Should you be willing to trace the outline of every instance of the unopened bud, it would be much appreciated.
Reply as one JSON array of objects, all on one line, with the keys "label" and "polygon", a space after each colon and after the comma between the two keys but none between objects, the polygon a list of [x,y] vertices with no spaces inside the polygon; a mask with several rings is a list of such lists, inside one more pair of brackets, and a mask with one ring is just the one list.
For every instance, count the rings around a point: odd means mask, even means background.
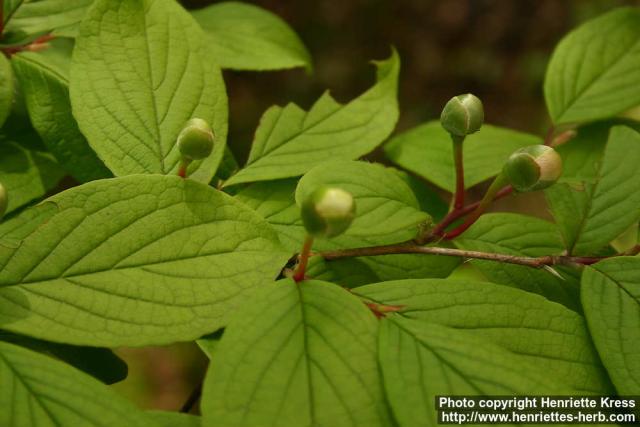
[{"label": "unopened bud", "polygon": [[535,145],[522,148],[516,151],[512,154],[504,165],[503,172],[510,184],[518,191],[522,192],[540,190],[548,187],[555,183],[562,174],[562,160],[558,153],[551,147],[543,145]]},{"label": "unopened bud", "polygon": [[339,188],[329,187],[320,187],[311,194],[303,203],[301,207],[301,215],[305,228],[310,235],[317,237],[334,237],[346,231],[355,217],[355,202],[352,195],[348,192]]},{"label": "unopened bud", "polygon": [[440,121],[444,129],[452,135],[463,137],[478,131],[481,127],[484,121],[484,112],[482,103],[480,99],[474,95],[470,94],[465,94],[451,98],[442,110]]},{"label": "unopened bud", "polygon": [[180,152],[184,158],[190,161],[203,159],[209,156],[213,150],[214,138],[214,134],[210,126],[205,120],[198,118],[194,118],[189,120],[178,136],[177,141],[177,145]]}]

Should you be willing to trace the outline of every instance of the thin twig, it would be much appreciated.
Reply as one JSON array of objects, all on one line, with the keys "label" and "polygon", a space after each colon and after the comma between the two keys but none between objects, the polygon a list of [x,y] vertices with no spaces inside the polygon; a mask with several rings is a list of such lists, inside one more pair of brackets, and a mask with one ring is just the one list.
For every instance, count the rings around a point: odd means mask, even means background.
[{"label": "thin twig", "polygon": [[202,393],[202,382],[200,382],[194,389],[180,410],[181,413],[190,413],[192,409],[200,398]]},{"label": "thin twig", "polygon": [[546,266],[557,265],[588,265],[593,264],[608,257],[593,257],[557,256],[552,255],[537,257],[529,257],[455,249],[454,248],[432,247],[406,243],[399,244],[338,250],[321,252],[316,254],[323,257],[328,260],[332,260],[349,257],[370,256],[375,256],[395,254],[418,254],[437,255],[477,259],[488,260],[539,268]]}]

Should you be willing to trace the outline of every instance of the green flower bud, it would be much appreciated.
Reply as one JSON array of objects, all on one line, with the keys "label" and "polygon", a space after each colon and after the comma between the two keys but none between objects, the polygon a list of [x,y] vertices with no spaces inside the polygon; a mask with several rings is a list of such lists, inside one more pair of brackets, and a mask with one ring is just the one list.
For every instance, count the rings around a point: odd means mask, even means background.
[{"label": "green flower bud", "polygon": [[8,195],[6,190],[4,186],[0,182],[0,219],[1,219],[6,211],[8,204]]},{"label": "green flower bud", "polygon": [[510,184],[518,191],[522,192],[540,190],[548,187],[555,183],[562,173],[562,159],[554,149],[548,146],[542,145],[523,147],[512,154],[504,165],[503,172]]},{"label": "green flower bud", "polygon": [[203,159],[209,156],[213,150],[214,134],[210,126],[205,120],[198,118],[192,118],[187,123],[178,136],[177,141],[178,148],[183,157],[188,160],[198,160]]},{"label": "green flower bud", "polygon": [[442,110],[440,121],[444,129],[452,135],[463,137],[478,131],[481,127],[484,121],[484,112],[481,100],[473,94],[465,94],[451,98]]},{"label": "green flower bud", "polygon": [[313,192],[303,203],[301,207],[301,215],[305,228],[310,235],[317,237],[334,237],[342,233],[347,230],[355,216],[355,203],[352,195],[348,192],[338,188],[330,187],[320,187]]}]

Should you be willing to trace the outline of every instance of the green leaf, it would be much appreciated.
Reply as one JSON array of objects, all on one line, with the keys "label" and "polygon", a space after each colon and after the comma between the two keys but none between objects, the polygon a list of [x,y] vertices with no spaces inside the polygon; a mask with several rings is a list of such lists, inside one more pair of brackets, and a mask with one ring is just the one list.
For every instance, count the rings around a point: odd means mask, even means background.
[{"label": "green leaf", "polygon": [[546,198],[562,234],[565,246],[569,253],[580,255],[592,255],[615,239],[629,227],[640,219],[640,192],[636,191],[640,183],[640,134],[625,126],[613,126],[610,131],[609,138],[601,158],[591,163],[595,169],[592,180],[586,172],[575,182],[554,185],[545,191]]},{"label": "green leaf", "polygon": [[423,180],[413,175],[399,169],[389,167],[389,169],[399,175],[411,189],[418,201],[421,210],[430,214],[434,221],[439,221],[445,217],[449,210],[449,204],[444,201],[437,192],[433,189]]},{"label": "green leaf", "polygon": [[[52,341],[95,346],[148,345],[193,340],[225,325],[228,315],[254,287],[276,277],[290,255],[282,251],[275,234],[259,216],[230,197],[203,184],[173,176],[136,175],[128,177],[96,181],[66,191],[48,199],[39,206],[54,205],[58,210],[40,215],[45,220],[37,226],[29,221],[11,227],[10,240],[19,234],[23,237],[19,245],[0,245],[0,304],[0,320],[4,329]],[[26,303],[17,301],[18,296],[26,299]]]},{"label": "green leaf", "polygon": [[9,115],[10,114],[14,97],[14,84],[13,75],[10,62],[4,55],[0,55],[0,127],[2,126]]},{"label": "green leaf", "polygon": [[0,413],[0,426],[33,426],[37,425],[78,426],[132,426],[148,427],[157,425],[151,419],[115,392],[96,380],[59,361],[12,344],[0,342],[0,405],[3,409]]},{"label": "green leaf", "polygon": [[82,182],[109,177],[111,173],[97,157],[79,130],[71,111],[68,86],[68,78],[65,72],[41,55],[28,52],[13,56],[12,63],[26,100],[27,107],[31,122],[48,148],[56,157],[61,164],[77,179]]},{"label": "green leaf", "polygon": [[201,424],[201,417],[193,415],[182,413],[163,411],[154,410],[152,411],[147,411],[147,415],[158,427],[199,427]]},{"label": "green leaf", "polygon": [[[518,214],[502,213],[484,214],[472,227],[453,241],[461,249],[504,254],[535,257],[549,255],[559,255],[563,248],[558,231],[552,223],[536,218]],[[515,287],[542,295],[553,301],[558,302],[572,309],[579,311],[579,283],[565,270],[559,270],[564,280],[559,278],[547,270],[492,261],[474,260],[471,262],[479,268],[484,275],[494,282]]]},{"label": "green leaf", "polygon": [[[391,280],[404,278],[445,277],[460,263],[459,259],[451,257],[427,256],[419,255],[392,255],[373,257],[361,257],[357,259],[366,269],[359,268],[354,272],[354,280],[343,276],[344,271],[354,264],[350,261],[340,261],[322,262],[314,272],[325,278],[338,278],[339,283],[351,286],[360,284],[374,273],[377,281]],[[299,251],[305,236],[305,231],[300,217],[300,213],[293,196],[296,185],[295,180],[283,180],[279,181],[255,183],[242,190],[236,197],[263,216],[276,230],[283,245],[293,253]],[[393,234],[376,234],[376,230],[390,230],[383,224],[375,224],[371,222],[370,236],[365,233],[354,234],[350,228],[342,235],[332,239],[317,239],[314,245],[314,250],[319,251],[341,249],[397,243],[414,237],[418,231],[416,227],[405,229],[398,228]],[[357,206],[366,206],[372,203],[381,203],[376,197],[372,197],[371,191],[391,192],[392,188],[386,190],[378,184],[372,187],[372,183],[361,177],[354,176],[354,180],[347,188],[352,191]],[[390,200],[384,203],[392,203],[397,206],[398,194],[407,194],[402,188],[407,186],[394,173],[374,165],[364,167],[377,173],[390,176],[390,181],[398,183],[398,193],[393,197],[396,201]],[[365,219],[376,213],[357,208],[356,216],[360,211]],[[417,207],[416,201],[409,202],[410,197],[407,195],[407,202]],[[353,185],[358,181],[363,185]]]},{"label": "green leaf", "polygon": [[80,27],[71,68],[70,90],[72,109],[80,128],[92,147],[110,170],[117,176],[139,173],[176,174],[179,167],[180,155],[175,143],[179,133],[189,119],[196,116],[210,122],[216,136],[214,151],[206,160],[194,162],[190,170],[190,177],[201,182],[210,182],[224,154],[227,126],[227,99],[220,71],[210,58],[202,30],[188,13],[172,0],[96,0]]},{"label": "green leaf", "polygon": [[42,353],[52,356],[65,362],[107,384],[112,384],[120,381],[126,378],[128,373],[128,368],[125,362],[117,356],[110,350],[105,348],[72,346],[70,345],[48,342],[6,332],[0,330],[0,341],[9,342]]},{"label": "green leaf", "polygon": [[377,321],[370,311],[355,297],[336,285],[318,281],[307,281],[297,284],[289,279],[261,289],[234,317],[223,337],[206,378],[201,406],[205,425],[244,426],[280,425],[287,426],[385,426],[390,424],[376,360],[376,343]]},{"label": "green leaf", "polygon": [[19,215],[15,215],[7,219],[0,222],[0,247],[17,248],[23,239],[33,232],[38,226],[44,223],[56,213],[57,210],[54,204],[38,204],[28,209],[21,211]]},{"label": "green leaf", "polygon": [[421,279],[378,283],[353,289],[353,293],[377,303],[403,307],[399,314],[403,317],[441,325],[470,332],[476,337],[490,342],[504,348],[528,363],[534,364],[549,373],[561,383],[587,394],[607,394],[612,392],[611,385],[591,341],[584,318],[573,311],[536,295],[508,287],[485,282],[445,279]]},{"label": "green leaf", "polygon": [[606,145],[610,130],[614,126],[618,124],[625,124],[632,127],[632,122],[616,120],[604,121],[586,124],[576,129],[576,135],[566,143],[555,148],[562,158],[562,174],[557,183],[565,183],[570,184],[577,188],[581,188],[584,182],[593,183],[598,175],[599,163],[602,157]]},{"label": "green leaf", "polygon": [[417,232],[416,226],[430,219],[429,215],[419,210],[419,204],[411,189],[398,175],[381,165],[359,161],[337,160],[320,165],[312,169],[301,178],[297,186],[295,197],[298,207],[318,188],[324,186],[335,186],[351,193],[354,197],[356,205],[356,216],[351,225],[346,232],[347,235],[364,237],[377,235],[402,234],[397,237],[398,241],[410,239],[416,236]]},{"label": "green leaf", "polygon": [[[7,190],[9,201],[7,212],[13,211],[45,195],[46,192],[56,186],[64,174],[63,171],[50,154],[42,150],[34,144],[20,145],[12,139],[0,139],[0,180]],[[31,134],[26,138],[32,138]]]},{"label": "green leaf", "polygon": [[223,68],[242,70],[273,70],[299,67],[312,68],[311,58],[306,48],[295,32],[279,17],[269,11],[251,4],[236,2],[224,2],[190,12],[205,31],[215,61]]},{"label": "green leaf", "polygon": [[[455,184],[453,153],[451,137],[442,127],[439,121],[431,121],[394,137],[389,143],[384,146],[384,150],[388,158],[398,165],[421,176],[441,188],[450,192],[454,192]],[[466,137],[463,147],[465,180],[465,186],[469,188],[496,175],[500,172],[506,159],[517,149],[529,145],[542,144],[541,139],[535,136],[485,124],[479,132]]]},{"label": "green leaf", "polygon": [[467,332],[398,316],[392,316],[382,320],[380,327],[379,344],[379,359],[386,393],[395,417],[401,426],[426,426],[437,425],[437,413],[435,407],[436,396],[459,395],[487,395],[576,394],[571,388],[558,384],[548,372],[497,346]]},{"label": "green leaf", "polygon": [[333,160],[353,160],[367,154],[388,137],[395,125],[398,117],[397,86],[400,62],[397,52],[393,50],[391,57],[384,61],[377,62],[377,83],[370,89],[359,97],[345,105],[338,104],[327,92],[307,112],[294,104],[288,104],[285,108],[274,106],[267,110],[261,119],[246,166],[227,181],[227,185],[300,176],[319,164]]},{"label": "green leaf", "polygon": [[637,71],[640,66],[640,10],[636,8],[620,8],[587,22],[569,34],[559,43],[552,56],[547,70],[544,87],[546,103],[552,119],[556,124],[591,121],[616,115],[640,103],[640,76]]},{"label": "green leaf", "polygon": [[620,257],[602,261],[585,269],[581,284],[581,295],[585,314],[593,340],[612,381],[620,395],[640,395],[640,258]]},{"label": "green leaf", "polygon": [[375,267],[370,267],[367,263],[360,259],[354,258],[347,258],[329,261],[325,260],[321,257],[316,256],[310,259],[306,271],[306,275],[315,279],[338,284],[347,287],[354,287],[377,282],[380,280],[374,271]]},{"label": "green leaf", "polygon": [[92,4],[93,0],[18,0],[9,3],[9,14],[5,16],[5,22],[9,22],[5,30],[9,32],[20,31],[30,34],[34,34],[42,32],[47,32],[76,24],[84,17],[88,7]]}]

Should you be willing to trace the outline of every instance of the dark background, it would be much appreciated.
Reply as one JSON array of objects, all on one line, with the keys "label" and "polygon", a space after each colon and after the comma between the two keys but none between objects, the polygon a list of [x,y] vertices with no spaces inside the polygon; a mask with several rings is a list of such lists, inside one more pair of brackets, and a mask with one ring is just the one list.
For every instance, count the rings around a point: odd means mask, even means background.
[{"label": "dark background", "polygon": [[[543,134],[548,124],[542,93],[542,84],[547,61],[554,47],[564,34],[584,20],[622,5],[640,5],[640,1],[606,0],[452,0],[440,1],[418,0],[359,0],[289,1],[263,0],[250,2],[276,13],[292,26],[307,47],[314,61],[314,74],[309,76],[301,69],[278,72],[224,72],[230,101],[230,142],[241,158],[246,155],[259,117],[270,105],[294,102],[306,109],[328,88],[339,101],[349,101],[374,84],[373,69],[369,60],[388,58],[391,44],[398,49],[402,62],[399,97],[401,114],[397,132],[438,117],[443,104],[453,95],[468,92],[478,95],[484,102],[487,122]],[[186,0],[184,4],[192,9],[214,3],[207,0]]]},{"label": "dark background", "polygon": [[[418,0],[358,0],[290,1],[263,0],[251,2],[279,15],[293,27],[309,50],[314,62],[314,73],[308,76],[302,69],[264,73],[224,71],[230,103],[230,144],[241,159],[245,157],[261,114],[271,105],[294,102],[306,109],[328,88],[339,101],[345,102],[357,96],[373,84],[374,76],[369,60],[388,58],[390,44],[398,49],[402,62],[399,99],[401,113],[397,132],[438,117],[443,104],[455,94],[473,92],[483,100],[487,122],[543,135],[549,124],[544,105],[542,86],[546,64],[555,45],[569,31],[581,22],[618,6],[629,5],[640,6],[640,0],[454,0],[440,1]],[[179,344],[162,348],[126,349],[118,351],[130,365],[130,378],[114,387],[143,407],[178,410],[205,371],[206,359],[193,344]],[[214,2],[205,0],[187,0],[182,3],[191,8],[202,7]]]}]

